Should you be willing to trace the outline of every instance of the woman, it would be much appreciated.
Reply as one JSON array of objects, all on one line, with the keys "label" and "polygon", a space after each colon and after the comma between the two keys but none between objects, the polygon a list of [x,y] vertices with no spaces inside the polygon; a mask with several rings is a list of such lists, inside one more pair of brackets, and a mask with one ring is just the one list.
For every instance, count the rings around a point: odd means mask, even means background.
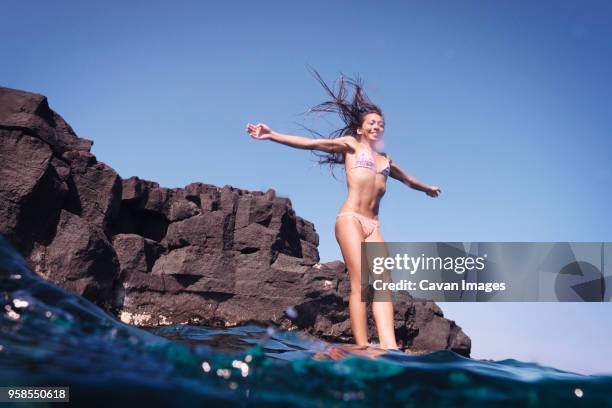
[{"label": "woman", "polygon": [[[368,346],[366,304],[361,297],[361,242],[384,242],[379,226],[378,214],[380,201],[385,192],[387,177],[391,177],[414,189],[425,192],[428,196],[437,197],[441,192],[440,188],[424,184],[406,173],[386,154],[382,152],[385,124],[382,110],[370,101],[364,92],[361,82],[340,76],[338,93],[328,87],[318,73],[314,70],[315,77],[332,99],[312,108],[310,112],[337,112],[346,126],[330,134],[329,138],[312,139],[307,137],[286,135],[274,131],[268,126],[262,123],[254,125],[249,123],[246,130],[255,140],[271,140],[291,147],[322,152],[320,163],[344,164],[348,189],[348,197],[341,207],[336,219],[335,232],[350,277],[351,291],[349,298],[349,309],[352,332],[357,346]],[[393,319],[393,306],[391,302],[373,302],[372,306],[381,348],[387,349],[397,349]],[[347,101],[348,87],[353,89],[352,101]]]}]

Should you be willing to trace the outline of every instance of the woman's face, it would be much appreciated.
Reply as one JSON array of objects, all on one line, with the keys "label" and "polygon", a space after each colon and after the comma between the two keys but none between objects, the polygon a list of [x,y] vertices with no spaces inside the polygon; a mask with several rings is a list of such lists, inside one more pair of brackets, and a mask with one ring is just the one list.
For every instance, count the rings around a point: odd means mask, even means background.
[{"label": "woman's face", "polygon": [[364,118],[361,127],[357,131],[358,135],[360,136],[362,141],[366,142],[370,142],[370,144],[382,144],[384,132],[385,125],[384,120],[382,116],[376,113],[368,113]]}]

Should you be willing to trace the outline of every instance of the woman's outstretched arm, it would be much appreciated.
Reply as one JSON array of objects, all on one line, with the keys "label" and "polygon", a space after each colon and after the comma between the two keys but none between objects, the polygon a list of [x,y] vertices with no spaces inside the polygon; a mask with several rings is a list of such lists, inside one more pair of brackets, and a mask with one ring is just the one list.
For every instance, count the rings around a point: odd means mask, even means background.
[{"label": "woman's outstretched arm", "polygon": [[342,152],[346,152],[353,149],[354,138],[350,136],[339,137],[334,139],[313,139],[301,136],[295,136],[282,134],[274,131],[268,126],[261,123],[255,125],[248,123],[246,130],[254,139],[261,140],[271,140],[295,148],[311,150],[318,150],[331,153]]},{"label": "woman's outstretched arm", "polygon": [[431,186],[421,182],[414,177],[408,174],[403,170],[394,162],[390,160],[390,177],[391,177],[401,182],[411,188],[425,192],[429,196],[433,197],[437,197],[441,193],[441,189],[436,186]]}]

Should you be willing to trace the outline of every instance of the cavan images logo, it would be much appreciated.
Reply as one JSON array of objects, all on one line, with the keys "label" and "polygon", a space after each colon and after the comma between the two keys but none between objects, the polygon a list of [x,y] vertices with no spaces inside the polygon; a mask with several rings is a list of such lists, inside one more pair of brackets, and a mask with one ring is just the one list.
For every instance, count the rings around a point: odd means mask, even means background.
[{"label": "cavan images logo", "polygon": [[612,244],[587,242],[576,243],[516,242],[436,243],[365,243],[362,249],[362,280],[364,286],[371,285],[375,291],[408,291],[411,296],[438,301],[481,302],[602,302],[611,300],[612,276],[605,276],[611,270],[605,266],[612,257]]},{"label": "cavan images logo", "polygon": [[576,301],[576,297],[585,302],[602,302],[609,299],[605,299],[606,285],[606,280],[604,274],[604,253],[605,245],[601,242],[601,250],[599,267],[585,261],[574,261],[569,263],[559,270],[558,274],[555,280],[555,293],[559,301]]}]

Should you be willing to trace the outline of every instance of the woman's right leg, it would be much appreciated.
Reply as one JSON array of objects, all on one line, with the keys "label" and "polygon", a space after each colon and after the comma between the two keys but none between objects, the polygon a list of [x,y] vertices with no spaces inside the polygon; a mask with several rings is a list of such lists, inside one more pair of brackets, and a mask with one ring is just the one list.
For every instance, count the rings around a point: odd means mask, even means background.
[{"label": "woman's right leg", "polygon": [[361,300],[361,243],[363,240],[363,234],[361,225],[358,220],[351,216],[342,216],[337,218],[335,229],[336,238],[340,246],[343,257],[348,270],[351,289],[349,297],[349,309],[351,326],[356,345],[368,345],[367,325],[366,302]]},{"label": "woman's right leg", "polygon": [[[376,324],[381,348],[386,349],[398,349],[395,334],[393,305],[391,291],[388,290],[384,291],[379,291],[375,292],[372,304],[372,310]],[[377,243],[381,244],[376,246],[373,251],[375,256],[389,257],[388,251],[383,238],[378,227],[377,227],[372,234],[365,239],[366,242]],[[378,277],[384,282],[391,282],[391,272],[386,270]]]}]

